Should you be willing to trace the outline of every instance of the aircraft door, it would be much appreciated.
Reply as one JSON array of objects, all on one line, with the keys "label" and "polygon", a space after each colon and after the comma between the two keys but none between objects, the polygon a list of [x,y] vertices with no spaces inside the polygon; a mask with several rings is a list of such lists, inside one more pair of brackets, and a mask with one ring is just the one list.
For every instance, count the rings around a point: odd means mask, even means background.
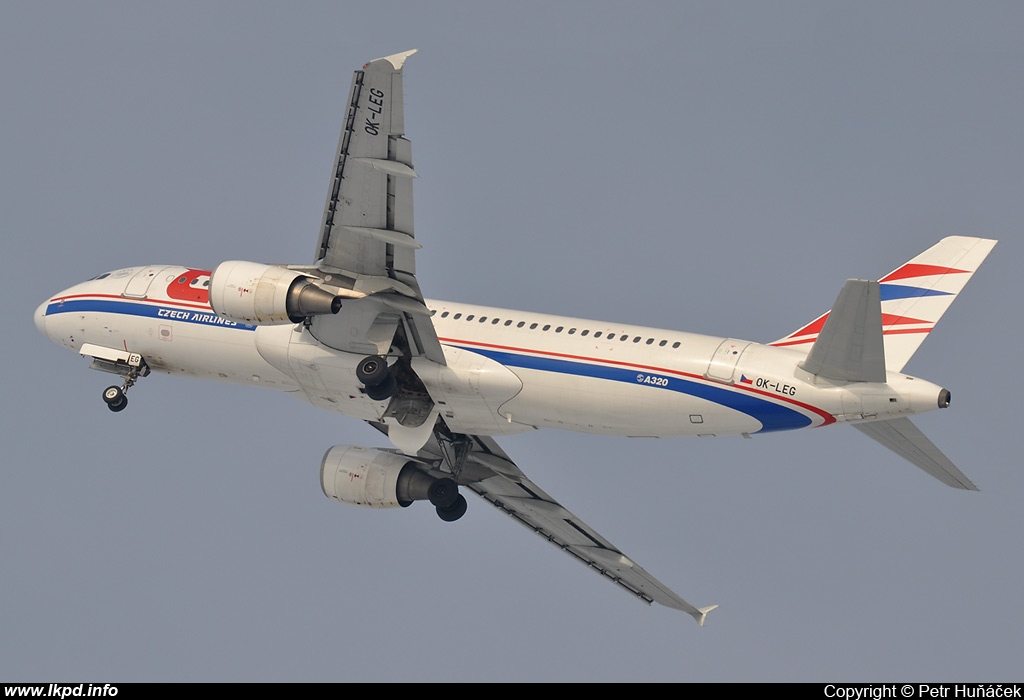
[{"label": "aircraft door", "polygon": [[164,266],[143,268],[129,280],[122,296],[141,299],[147,297],[150,285],[160,274],[163,270],[168,269]]},{"label": "aircraft door", "polygon": [[745,349],[752,343],[749,342],[728,338],[722,341],[712,356],[705,374],[706,378],[716,381],[731,384],[735,382],[735,369]]}]

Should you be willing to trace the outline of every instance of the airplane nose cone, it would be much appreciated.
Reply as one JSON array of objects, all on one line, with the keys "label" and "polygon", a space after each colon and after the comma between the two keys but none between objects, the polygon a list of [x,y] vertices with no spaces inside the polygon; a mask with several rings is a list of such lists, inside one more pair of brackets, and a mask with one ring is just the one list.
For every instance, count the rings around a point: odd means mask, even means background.
[{"label": "airplane nose cone", "polygon": [[45,335],[47,334],[46,327],[46,312],[49,302],[42,302],[36,310],[34,316],[35,325],[41,334]]}]

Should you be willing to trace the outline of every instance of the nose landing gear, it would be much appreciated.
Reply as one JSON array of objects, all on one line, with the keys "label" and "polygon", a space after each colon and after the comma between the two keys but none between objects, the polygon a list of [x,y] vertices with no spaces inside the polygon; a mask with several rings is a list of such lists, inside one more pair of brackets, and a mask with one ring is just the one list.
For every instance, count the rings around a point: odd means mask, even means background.
[{"label": "nose landing gear", "polygon": [[[128,389],[135,384],[136,380],[141,376],[145,376],[139,372],[139,367],[133,367],[123,375],[125,378],[122,386],[109,386],[103,392],[103,400],[112,412],[119,412],[123,410],[127,407],[128,401],[126,394]],[[136,355],[142,363],[141,357]],[[148,374],[148,367],[145,372]]]},{"label": "nose landing gear", "polygon": [[122,386],[109,386],[103,392],[103,400],[112,412],[119,412],[127,408],[128,400],[126,394],[128,389],[133,386],[140,376],[145,376],[149,371],[140,355],[133,354],[133,359],[137,357],[139,365],[129,365],[127,370],[117,372],[125,377]]},{"label": "nose landing gear", "polygon": [[147,376],[150,370],[145,360],[140,354],[85,343],[80,350],[81,355],[93,358],[91,368],[119,375],[124,378],[121,387],[113,385],[104,389],[102,396],[105,403],[112,412],[119,412],[125,409],[128,402],[126,394],[129,388],[133,386],[139,378]]},{"label": "nose landing gear", "polygon": [[112,412],[119,412],[127,407],[127,397],[125,392],[121,387],[113,386],[109,386],[103,392],[103,400]]}]

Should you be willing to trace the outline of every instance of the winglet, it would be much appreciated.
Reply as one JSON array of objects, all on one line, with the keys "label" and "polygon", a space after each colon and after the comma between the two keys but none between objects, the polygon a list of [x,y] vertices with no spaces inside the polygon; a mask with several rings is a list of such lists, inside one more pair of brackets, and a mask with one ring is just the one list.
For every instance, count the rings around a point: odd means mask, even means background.
[{"label": "winglet", "polygon": [[700,627],[703,627],[708,613],[720,606],[718,606],[717,604],[701,608],[698,608],[696,612],[692,612],[688,613],[695,619]]}]

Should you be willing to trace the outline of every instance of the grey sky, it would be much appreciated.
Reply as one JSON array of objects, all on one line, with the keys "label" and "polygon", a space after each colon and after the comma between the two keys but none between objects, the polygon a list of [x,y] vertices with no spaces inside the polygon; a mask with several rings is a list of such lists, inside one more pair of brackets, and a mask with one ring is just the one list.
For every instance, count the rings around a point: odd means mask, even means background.
[{"label": "grey sky", "polygon": [[[1024,217],[1024,5],[1017,3],[409,3],[4,3],[0,7],[0,218],[9,331],[2,346],[4,459],[0,475],[0,680],[532,681],[1019,680],[1024,637],[1019,391],[1021,222]],[[271,392],[153,375],[133,390],[130,410],[111,415],[99,397],[109,378],[37,334],[30,315],[48,295],[105,270],[151,262],[211,267],[224,259],[311,262],[350,73],[367,60],[410,48],[421,49],[405,66],[407,127],[415,158],[419,279],[426,296],[771,341],[826,311],[847,277],[878,277],[947,235],[982,235],[1002,241],[906,369],[952,390],[953,407],[915,421],[983,490],[977,494],[948,489],[849,428],[741,439],[653,441],[543,432],[503,439],[502,446],[537,483],[695,605],[721,604],[701,630],[684,614],[638,603],[476,498],[458,524],[442,523],[428,506],[373,512],[330,503],[319,490],[318,460],[334,444],[383,445],[374,430]]]}]

